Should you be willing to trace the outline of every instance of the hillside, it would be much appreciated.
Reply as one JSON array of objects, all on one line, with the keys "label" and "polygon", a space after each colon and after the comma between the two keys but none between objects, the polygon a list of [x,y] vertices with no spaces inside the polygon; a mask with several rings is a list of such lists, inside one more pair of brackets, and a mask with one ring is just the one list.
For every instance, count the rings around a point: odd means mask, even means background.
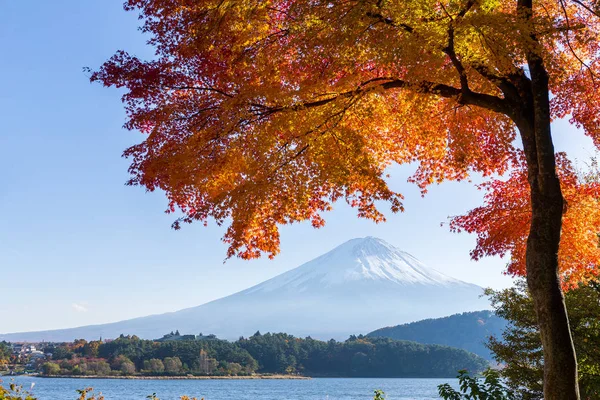
[{"label": "hillside", "polygon": [[442,318],[428,319],[416,322],[378,329],[368,334],[369,337],[384,337],[399,340],[408,340],[417,341],[421,343],[445,345],[460,348],[474,353],[489,360],[493,359],[490,352],[483,344],[489,336],[501,337],[502,332],[506,326],[507,321],[497,316],[492,311],[478,311],[457,314]]}]

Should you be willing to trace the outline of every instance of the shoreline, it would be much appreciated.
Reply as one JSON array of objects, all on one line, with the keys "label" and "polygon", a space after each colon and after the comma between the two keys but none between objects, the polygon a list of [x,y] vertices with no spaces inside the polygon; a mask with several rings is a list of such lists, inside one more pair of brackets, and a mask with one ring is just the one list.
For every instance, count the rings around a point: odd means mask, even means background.
[{"label": "shoreline", "polygon": [[47,379],[52,379],[56,378],[63,379],[110,379],[133,380],[257,380],[261,379],[280,380],[308,380],[312,377],[289,375],[260,375],[238,376],[137,376],[133,375],[123,376],[109,376],[87,375],[32,375],[27,375]]}]

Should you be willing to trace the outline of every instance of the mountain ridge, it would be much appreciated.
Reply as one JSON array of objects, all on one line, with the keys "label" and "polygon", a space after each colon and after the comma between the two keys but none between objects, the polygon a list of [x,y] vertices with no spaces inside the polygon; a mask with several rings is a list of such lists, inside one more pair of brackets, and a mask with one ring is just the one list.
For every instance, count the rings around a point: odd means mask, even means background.
[{"label": "mountain ridge", "polygon": [[432,318],[400,325],[385,327],[376,330],[367,334],[368,337],[388,338],[395,340],[411,340],[426,344],[444,345],[466,350],[476,354],[490,361],[494,358],[491,352],[484,344],[491,335],[500,338],[509,321],[496,315],[492,310],[482,310],[484,311],[466,312],[439,318]]},{"label": "mountain ridge", "polygon": [[213,333],[222,338],[235,338],[259,331],[285,332],[300,336],[311,336],[317,338],[344,338],[352,334],[364,333],[381,327],[433,317],[439,317],[463,311],[473,311],[490,307],[478,297],[484,291],[479,286],[458,280],[426,266],[413,256],[380,239],[367,237],[349,240],[326,253],[300,266],[252,287],[202,305],[168,313],[147,316],[111,323],[48,331],[0,334],[0,340],[29,340],[68,341],[78,338],[95,339],[99,337],[110,338],[125,334],[134,334],[143,338],[157,338],[170,331],[178,329],[190,333],[202,332]]}]

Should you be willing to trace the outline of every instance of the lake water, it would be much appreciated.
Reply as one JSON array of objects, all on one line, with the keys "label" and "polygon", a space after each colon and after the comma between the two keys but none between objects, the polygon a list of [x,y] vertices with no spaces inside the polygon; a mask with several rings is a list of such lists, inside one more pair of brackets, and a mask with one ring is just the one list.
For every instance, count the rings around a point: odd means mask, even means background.
[{"label": "lake water", "polygon": [[[16,377],[15,382],[22,385],[27,389],[34,383],[33,394],[40,400],[73,400],[77,398],[76,390],[92,386],[97,393],[102,392],[106,400],[145,400],[148,395],[154,393],[162,400],[179,400],[179,396],[184,395],[211,400],[364,400],[373,399],[373,389],[385,390],[387,400],[428,400],[439,399],[437,392],[437,385],[448,382],[456,386],[456,379],[432,379],[336,378],[318,378],[307,380],[129,380],[107,379],[57,379],[26,377]],[[4,378],[4,384],[8,383],[10,379]]]}]

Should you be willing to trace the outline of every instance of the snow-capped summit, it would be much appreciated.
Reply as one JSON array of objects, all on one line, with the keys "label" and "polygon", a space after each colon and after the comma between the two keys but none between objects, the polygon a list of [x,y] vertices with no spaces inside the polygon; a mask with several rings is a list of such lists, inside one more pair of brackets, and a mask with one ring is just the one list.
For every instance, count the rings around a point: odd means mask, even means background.
[{"label": "snow-capped summit", "polygon": [[248,289],[203,305],[170,313],[139,318],[115,323],[54,331],[0,335],[0,340],[23,341],[70,341],[76,338],[116,337],[121,334],[135,334],[143,338],[157,338],[175,329],[185,333],[213,333],[222,338],[235,339],[241,335],[248,336],[257,331],[283,332],[322,339],[344,339],[351,334],[366,333],[382,327],[469,311],[475,311],[489,308],[488,301],[480,297],[484,290],[478,286],[455,279],[426,266],[413,256],[378,238],[368,237],[349,240],[325,254],[289,271]]},{"label": "snow-capped summit", "polygon": [[247,290],[246,293],[269,292],[283,288],[284,290],[305,291],[317,288],[322,289],[323,287],[332,289],[337,286],[343,286],[364,281],[380,281],[385,284],[408,285],[418,284],[447,286],[452,285],[460,285],[465,283],[450,277],[426,266],[413,256],[374,236],[349,240],[325,254],[288,272],[278,276]]}]

